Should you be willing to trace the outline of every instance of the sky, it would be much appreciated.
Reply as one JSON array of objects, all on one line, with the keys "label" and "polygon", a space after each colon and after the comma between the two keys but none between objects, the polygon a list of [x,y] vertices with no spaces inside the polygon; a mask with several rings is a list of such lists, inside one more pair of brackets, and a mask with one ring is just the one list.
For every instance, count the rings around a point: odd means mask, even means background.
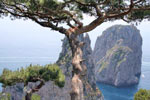
[{"label": "sky", "polygon": [[[13,21],[8,17],[4,17],[6,18],[0,19],[0,57],[5,56],[17,56],[19,52],[21,56],[28,56],[28,55],[32,56],[36,56],[40,51],[36,51],[39,50],[43,50],[44,52],[39,55],[42,56],[51,56],[55,58],[55,60],[57,59],[60,52],[62,43],[61,41],[64,37],[65,36],[57,32],[53,31],[48,28],[45,28],[41,26],[30,20],[25,20],[25,21],[21,19],[13,20]],[[136,27],[139,29],[143,39],[143,54],[149,54],[150,56],[149,50],[150,52],[150,21],[144,21]],[[90,35],[91,41],[91,45],[93,49],[94,47],[95,42],[97,38],[97,37],[101,35],[104,30],[113,25],[117,24],[128,25],[128,24],[122,21],[116,21],[114,22],[110,22],[104,23],[98,27],[94,30],[88,33]],[[86,24],[93,20],[94,19],[87,16],[83,22]],[[21,50],[21,49],[26,50],[24,54],[22,53],[23,51],[16,51],[20,49]],[[4,52],[4,50],[9,50],[6,52]],[[27,53],[30,52],[30,54]],[[50,53],[49,54],[49,55],[46,54]],[[11,50],[11,54],[10,52]]]}]

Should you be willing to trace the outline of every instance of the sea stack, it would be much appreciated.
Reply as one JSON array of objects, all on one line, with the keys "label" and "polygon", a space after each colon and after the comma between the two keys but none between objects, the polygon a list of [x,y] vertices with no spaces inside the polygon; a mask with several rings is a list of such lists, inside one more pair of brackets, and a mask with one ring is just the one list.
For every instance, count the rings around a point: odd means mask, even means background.
[{"label": "sea stack", "polygon": [[138,83],[139,81],[139,77],[141,73],[141,69],[142,49],[142,38],[140,34],[140,32],[135,26],[131,25],[115,25],[105,30],[102,34],[102,35],[97,38],[94,50],[92,55],[93,57],[96,68],[95,67],[96,79],[97,81],[103,83],[113,85],[117,87],[120,87],[133,85]]}]

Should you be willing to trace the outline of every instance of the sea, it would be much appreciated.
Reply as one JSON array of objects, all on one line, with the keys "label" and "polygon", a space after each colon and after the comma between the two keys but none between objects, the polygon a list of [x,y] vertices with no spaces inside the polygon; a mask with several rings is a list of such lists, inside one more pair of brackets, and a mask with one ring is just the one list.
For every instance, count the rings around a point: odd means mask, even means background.
[{"label": "sea", "polygon": [[[24,49],[18,50],[4,49],[0,49],[0,75],[5,67],[6,68],[12,70],[16,70],[22,67],[26,67],[31,64],[36,64],[43,65],[53,63],[57,60],[58,56],[59,55],[55,55],[55,53],[49,53],[51,52],[49,48],[49,52],[44,52],[47,51],[43,49],[29,50],[22,50]],[[134,95],[140,88],[145,89],[150,89],[150,56],[146,55],[144,55],[142,59],[142,72],[139,83],[140,84],[132,86],[123,88],[118,88],[108,85],[100,83],[97,83],[97,85],[103,94],[105,99],[106,100],[133,100]],[[2,91],[2,84],[0,84],[0,91]],[[49,56],[46,56],[47,55]]]}]

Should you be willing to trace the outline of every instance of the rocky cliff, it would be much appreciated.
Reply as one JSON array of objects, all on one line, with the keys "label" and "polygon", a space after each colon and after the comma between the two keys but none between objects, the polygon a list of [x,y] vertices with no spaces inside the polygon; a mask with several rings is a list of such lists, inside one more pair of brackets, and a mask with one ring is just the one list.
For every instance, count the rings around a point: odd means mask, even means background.
[{"label": "rocky cliff", "polygon": [[[64,88],[61,88],[61,89],[56,86],[50,81],[48,82],[41,88],[37,94],[38,94],[41,96],[41,100],[70,100],[71,83],[72,69],[71,59],[72,59],[71,55],[72,55],[71,51],[67,38],[65,38],[61,41],[63,42],[62,46],[62,50],[59,56],[59,58],[57,62],[56,63],[60,66],[64,73],[66,77],[66,80]],[[95,92],[91,91],[86,90],[86,88],[89,86],[87,85],[86,84],[84,88],[85,100],[102,100],[104,99],[103,96],[96,86],[96,81],[94,71],[94,64],[93,60],[91,56],[92,52],[92,50],[90,46],[90,42],[91,42],[89,37],[86,33],[86,36],[81,35],[78,37],[80,41],[84,42],[85,44],[82,49],[83,51],[83,57],[85,61],[83,62],[87,67],[87,80],[92,87],[93,87],[94,91]],[[19,83],[21,84],[14,85],[16,86],[7,87],[4,91],[9,93],[12,94],[12,100],[21,100],[21,97],[22,99],[24,95],[23,90],[23,84]],[[32,88],[35,84],[31,83],[32,84],[29,84],[28,88]],[[91,93],[89,95],[89,92],[93,92]],[[37,82],[36,84],[38,84]]]},{"label": "rocky cliff", "polygon": [[[100,92],[96,86],[96,82],[95,75],[94,71],[95,67],[91,54],[92,54],[92,50],[90,45],[91,43],[90,39],[88,34],[87,33],[84,37],[84,35],[80,35],[78,38],[80,42],[84,42],[85,43],[83,47],[82,46],[83,54],[83,58],[84,60],[83,65],[86,65],[87,69],[87,80],[94,90],[95,91],[89,91],[86,89],[88,86],[89,85],[85,85],[84,90],[85,100],[103,100],[103,95],[101,93],[97,94],[99,92]],[[72,68],[71,59],[72,59],[71,55],[72,55],[70,46],[69,45],[67,38],[65,38],[61,41],[63,41],[62,49],[62,53],[61,51],[59,58],[57,62],[58,65],[60,65],[68,79],[68,80],[65,81],[69,83],[70,83],[72,74]],[[68,94],[70,93],[71,87],[70,85],[69,89]],[[88,94],[90,93],[88,92],[94,92],[92,93]],[[69,100],[71,99],[66,99]]]},{"label": "rocky cliff", "polygon": [[139,76],[141,73],[141,68],[142,48],[142,39],[139,31],[136,27],[132,26],[114,25],[116,26],[113,26],[104,31],[102,35],[97,38],[94,50],[92,55],[96,66],[95,71],[96,75],[96,79],[99,83],[100,82],[113,85],[118,87],[123,86],[127,86],[135,84],[137,84],[139,80]]}]

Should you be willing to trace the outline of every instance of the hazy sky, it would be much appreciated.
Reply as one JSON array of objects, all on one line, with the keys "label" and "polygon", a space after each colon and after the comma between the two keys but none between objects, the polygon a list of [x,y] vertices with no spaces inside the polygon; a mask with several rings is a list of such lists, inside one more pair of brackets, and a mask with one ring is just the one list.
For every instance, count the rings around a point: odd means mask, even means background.
[{"label": "hazy sky", "polygon": [[[27,21],[21,20],[13,20],[12,22],[8,16],[7,18],[1,19],[0,20],[0,48],[3,49],[8,49],[12,50],[15,49],[37,49],[41,48],[42,49],[46,49],[50,50],[54,55],[55,53],[57,57],[58,55],[61,50],[61,39],[63,39],[64,35],[54,31],[52,31],[48,28],[41,27],[41,26],[30,20],[25,20]],[[148,53],[150,54],[149,52],[150,50],[150,21],[145,21],[136,27],[140,30],[140,31],[143,38],[143,52]],[[105,23],[101,25],[91,32],[89,32],[89,34],[92,42],[91,44],[93,49],[97,36],[100,36],[102,32],[103,31],[107,28],[113,25],[118,24],[124,24],[124,25],[128,24],[122,21],[114,21],[116,22],[111,22]],[[87,18],[83,21],[86,23],[90,22],[93,18],[85,17]]]}]

